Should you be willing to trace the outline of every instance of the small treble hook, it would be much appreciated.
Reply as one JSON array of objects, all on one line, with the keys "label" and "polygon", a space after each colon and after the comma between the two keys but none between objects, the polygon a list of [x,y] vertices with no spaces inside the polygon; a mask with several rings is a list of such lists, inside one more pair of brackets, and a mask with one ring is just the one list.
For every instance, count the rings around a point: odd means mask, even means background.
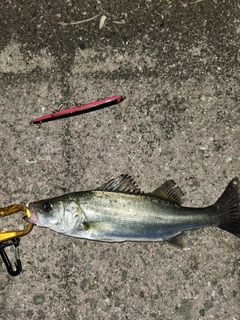
[{"label": "small treble hook", "polygon": [[[20,274],[22,270],[22,266],[19,253],[19,247],[20,239],[18,238],[17,238],[1,243],[0,244],[0,254],[7,269],[8,273],[12,276],[16,276]],[[4,249],[8,246],[10,246],[12,245],[14,249],[15,260],[15,264],[16,270],[13,270],[12,264],[11,263]]]}]

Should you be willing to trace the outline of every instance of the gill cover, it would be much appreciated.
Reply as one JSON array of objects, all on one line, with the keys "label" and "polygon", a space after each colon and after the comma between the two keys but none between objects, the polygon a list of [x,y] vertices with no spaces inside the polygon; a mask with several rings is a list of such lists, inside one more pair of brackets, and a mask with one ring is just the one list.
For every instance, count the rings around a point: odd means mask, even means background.
[{"label": "gill cover", "polygon": [[58,198],[53,198],[30,203],[29,207],[31,212],[31,216],[28,220],[39,226],[46,227],[52,230],[59,232],[66,232],[73,229],[75,227],[76,223],[80,221],[80,215],[81,211],[76,202],[69,198],[64,197],[56,197]]}]

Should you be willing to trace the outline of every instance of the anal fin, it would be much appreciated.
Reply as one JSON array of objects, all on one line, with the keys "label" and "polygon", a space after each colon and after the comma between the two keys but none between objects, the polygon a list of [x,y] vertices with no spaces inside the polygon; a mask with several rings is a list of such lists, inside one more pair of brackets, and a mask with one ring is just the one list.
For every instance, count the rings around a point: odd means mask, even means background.
[{"label": "anal fin", "polygon": [[187,247],[187,242],[186,237],[184,233],[181,233],[177,235],[167,239],[166,241],[170,244],[176,247],[176,248],[183,249]]}]

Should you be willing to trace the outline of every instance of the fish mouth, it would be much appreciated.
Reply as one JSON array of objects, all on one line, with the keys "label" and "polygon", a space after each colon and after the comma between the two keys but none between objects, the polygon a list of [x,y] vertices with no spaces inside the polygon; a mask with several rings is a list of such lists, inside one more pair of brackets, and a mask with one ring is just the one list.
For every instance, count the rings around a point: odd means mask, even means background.
[{"label": "fish mouth", "polygon": [[29,206],[28,205],[31,215],[30,217],[25,216],[24,219],[24,220],[33,224],[37,224],[38,220],[38,216],[33,203],[30,203]]}]

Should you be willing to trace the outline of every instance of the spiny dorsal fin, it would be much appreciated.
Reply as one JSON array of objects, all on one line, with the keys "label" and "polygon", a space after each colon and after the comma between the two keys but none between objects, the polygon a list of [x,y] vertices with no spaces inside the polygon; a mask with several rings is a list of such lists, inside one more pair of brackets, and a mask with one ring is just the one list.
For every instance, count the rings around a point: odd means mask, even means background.
[{"label": "spiny dorsal fin", "polygon": [[179,205],[181,205],[183,202],[183,198],[182,200],[183,194],[183,193],[179,187],[175,187],[176,185],[176,183],[172,180],[168,180],[162,185],[158,188],[152,192],[152,194],[163,199],[171,201]]},{"label": "spiny dorsal fin", "polygon": [[123,174],[112,180],[104,184],[99,188],[97,188],[97,190],[104,191],[110,191],[134,193],[142,193],[135,182],[130,175],[125,174]]}]

